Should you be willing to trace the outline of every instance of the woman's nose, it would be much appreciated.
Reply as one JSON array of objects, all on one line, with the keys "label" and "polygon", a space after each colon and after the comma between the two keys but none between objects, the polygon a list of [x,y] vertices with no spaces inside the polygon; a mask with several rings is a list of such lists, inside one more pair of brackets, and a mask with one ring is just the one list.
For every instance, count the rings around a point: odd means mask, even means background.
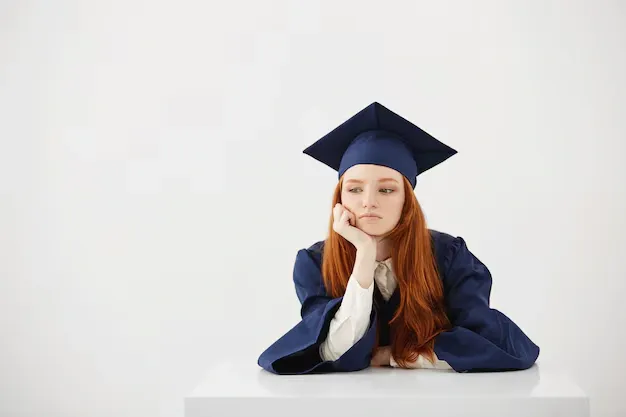
[{"label": "woman's nose", "polygon": [[375,193],[371,192],[365,192],[361,195],[363,195],[363,206],[366,207],[370,207],[377,206],[376,197]]}]

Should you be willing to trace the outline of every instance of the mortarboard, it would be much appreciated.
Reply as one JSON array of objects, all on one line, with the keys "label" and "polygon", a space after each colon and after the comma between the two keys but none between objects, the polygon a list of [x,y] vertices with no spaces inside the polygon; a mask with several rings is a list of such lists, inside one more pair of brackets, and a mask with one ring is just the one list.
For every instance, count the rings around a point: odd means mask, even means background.
[{"label": "mortarboard", "polygon": [[420,128],[375,101],[308,147],[302,152],[338,171],[339,179],[347,169],[358,164],[374,164],[389,167],[403,174],[415,189],[417,176],[454,155],[457,151],[442,143]]}]

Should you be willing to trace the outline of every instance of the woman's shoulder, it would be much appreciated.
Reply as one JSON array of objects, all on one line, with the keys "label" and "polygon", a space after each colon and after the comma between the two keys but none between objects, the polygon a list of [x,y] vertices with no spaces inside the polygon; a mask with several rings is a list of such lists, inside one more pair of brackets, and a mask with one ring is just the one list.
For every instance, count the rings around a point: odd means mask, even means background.
[{"label": "woman's shoulder", "polygon": [[311,260],[314,261],[318,268],[321,268],[322,259],[323,251],[325,240],[321,240],[314,243],[307,247],[301,247],[298,251],[296,258],[296,264],[300,262],[304,264],[310,264]]},{"label": "woman's shoulder", "polygon": [[325,245],[325,240],[321,240],[314,243],[307,248],[306,249],[308,252],[313,253],[320,253],[320,255],[323,251],[324,243]]},{"label": "woman's shoulder", "polygon": [[428,229],[429,231],[434,244],[437,245],[444,245],[446,246],[451,244],[455,242],[456,237],[450,234],[440,231],[433,229]]},{"label": "woman's shoulder", "polygon": [[432,229],[429,229],[431,236],[433,247],[433,251],[440,268],[446,269],[452,259],[459,249],[464,243],[463,238],[454,236],[448,233]]}]

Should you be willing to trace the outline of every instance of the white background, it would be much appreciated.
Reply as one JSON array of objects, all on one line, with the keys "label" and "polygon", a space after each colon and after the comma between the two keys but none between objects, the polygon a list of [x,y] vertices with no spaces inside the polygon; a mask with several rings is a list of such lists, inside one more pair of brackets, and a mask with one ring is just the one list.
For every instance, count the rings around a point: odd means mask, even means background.
[{"label": "white background", "polygon": [[221,355],[235,354],[255,364],[258,354],[299,320],[299,306],[291,280],[296,251],[326,237],[336,172],[301,153],[304,148],[370,102],[380,101],[460,152],[419,178],[416,191],[431,227],[463,238],[494,275],[492,305],[512,317],[541,348],[540,361],[560,364],[591,397],[593,416],[616,416],[626,412],[622,386],[626,370],[624,321],[626,202],[624,156],[626,152],[626,5],[619,1],[450,2],[310,1],[86,1],[2,1],[0,9],[0,416],[183,416],[182,399]]}]

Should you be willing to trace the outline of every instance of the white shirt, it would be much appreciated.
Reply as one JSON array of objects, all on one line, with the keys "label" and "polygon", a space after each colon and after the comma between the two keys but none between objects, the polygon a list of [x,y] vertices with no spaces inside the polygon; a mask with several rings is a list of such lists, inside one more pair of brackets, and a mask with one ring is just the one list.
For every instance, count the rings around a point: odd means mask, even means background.
[{"label": "white shirt", "polygon": [[[373,301],[374,282],[367,288],[362,288],[354,276],[350,276],[342,302],[334,317],[331,321],[327,338],[320,346],[320,355],[323,360],[335,361],[354,345],[368,330]],[[374,273],[374,279],[385,301],[389,300],[396,288],[397,284],[393,270],[391,258],[381,261],[376,261],[377,266]],[[416,361],[408,364],[410,368],[452,369],[448,363],[434,356],[436,360],[434,364],[420,354]],[[390,363],[391,367],[399,367],[391,355]]]}]

